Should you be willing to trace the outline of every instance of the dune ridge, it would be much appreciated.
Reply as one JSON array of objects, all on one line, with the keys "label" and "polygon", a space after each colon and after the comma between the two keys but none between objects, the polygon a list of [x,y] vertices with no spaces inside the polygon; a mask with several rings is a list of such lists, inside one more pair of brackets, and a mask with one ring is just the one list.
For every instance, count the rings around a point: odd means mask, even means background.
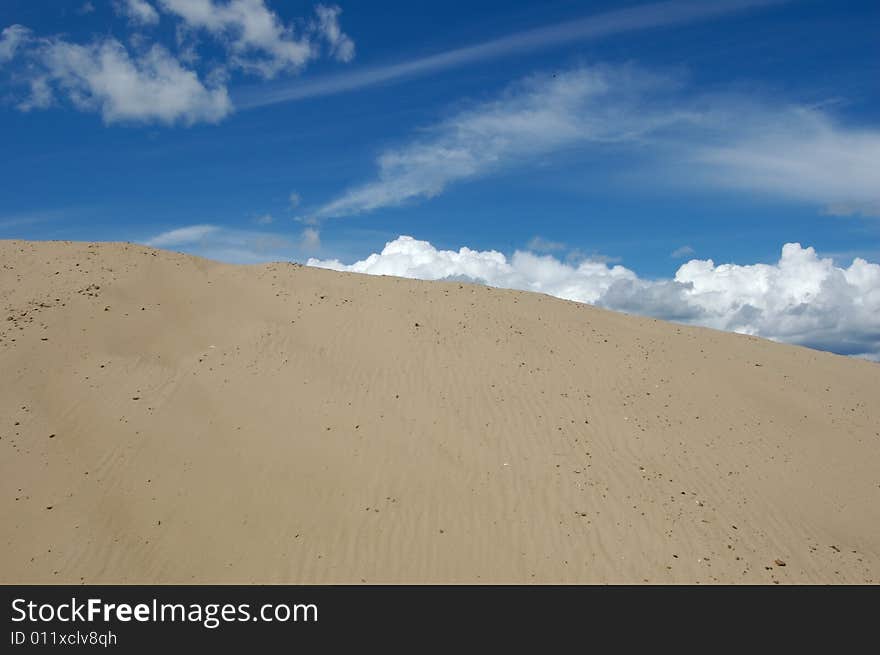
[{"label": "dune ridge", "polygon": [[541,295],[452,282],[427,282],[329,271],[292,264],[234,266],[130,244],[0,241],[0,519],[5,527],[0,555],[0,583],[877,583],[880,577],[880,365],[749,337],[621,314]]}]

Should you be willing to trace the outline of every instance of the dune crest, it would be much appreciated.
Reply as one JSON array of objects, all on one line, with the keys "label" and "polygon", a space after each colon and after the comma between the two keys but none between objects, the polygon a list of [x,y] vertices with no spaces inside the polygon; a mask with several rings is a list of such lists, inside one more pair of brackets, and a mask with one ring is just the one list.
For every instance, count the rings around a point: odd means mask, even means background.
[{"label": "dune crest", "polygon": [[233,266],[129,244],[0,241],[0,519],[5,527],[0,556],[0,582],[9,583],[481,583],[791,583],[878,583],[880,573],[880,367],[876,364],[749,337],[619,314],[546,296],[471,285],[366,276],[284,264]]}]

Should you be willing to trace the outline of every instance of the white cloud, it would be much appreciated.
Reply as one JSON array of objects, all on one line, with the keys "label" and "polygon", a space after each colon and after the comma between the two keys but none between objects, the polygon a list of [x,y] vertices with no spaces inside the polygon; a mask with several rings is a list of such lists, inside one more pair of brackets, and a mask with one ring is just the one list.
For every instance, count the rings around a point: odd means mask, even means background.
[{"label": "white cloud", "polygon": [[312,228],[306,228],[301,232],[300,244],[303,249],[307,251],[314,251],[320,248],[321,243],[319,230]]},{"label": "white cloud", "polygon": [[700,2],[672,0],[628,7],[591,15],[583,18],[529,30],[407,61],[273,87],[255,87],[244,91],[239,98],[241,108],[257,107],[320,96],[331,95],[427,75],[477,62],[488,61],[507,56],[522,57],[529,53],[570,43],[607,37],[616,34],[686,24],[782,3],[789,0],[716,0],[712,2]]},{"label": "white cloud", "polygon": [[119,14],[126,17],[132,23],[136,25],[150,26],[158,24],[159,20],[159,15],[157,11],[150,3],[145,0],[114,0],[113,5],[114,11]]},{"label": "white cloud", "polygon": [[354,58],[355,46],[351,38],[342,31],[339,24],[339,16],[342,10],[337,6],[327,6],[318,4],[315,9],[317,16],[316,30],[326,41],[333,57],[339,61],[348,62]]},{"label": "white cloud", "polygon": [[587,261],[609,264],[622,262],[623,258],[619,256],[606,255],[595,251],[589,254],[585,253],[579,249],[575,248],[566,254],[565,261],[570,264],[578,264]]},{"label": "white cloud", "polygon": [[875,217],[880,217],[880,202],[871,201],[861,204],[833,204],[829,205],[824,209],[823,213],[830,216],[848,217],[853,216]]},{"label": "white cloud", "polygon": [[30,37],[31,33],[29,29],[21,25],[16,24],[5,28],[0,32],[0,64],[10,61],[14,58],[18,50]]},{"label": "white cloud", "polygon": [[[583,67],[551,75],[535,75],[511,87],[497,99],[471,107],[422,131],[410,142],[382,153],[377,160],[378,173],[374,180],[348,189],[313,213],[319,219],[357,214],[437,196],[453,183],[491,174],[509,167],[527,165],[551,153],[582,146],[597,150],[624,149],[630,157],[644,157],[651,160],[650,175],[668,183],[709,186],[767,194],[812,205],[867,214],[880,208],[880,130],[839,125],[821,110],[762,102],[754,98],[734,95],[704,96],[690,93],[680,80],[629,67]],[[656,162],[661,162],[666,176],[658,175]]]},{"label": "white cloud", "polygon": [[32,73],[30,81],[31,95],[21,106],[25,109],[49,106],[54,93],[66,96],[79,110],[99,112],[106,123],[123,122],[151,122],[191,124],[198,121],[217,122],[233,110],[226,89],[220,86],[206,88],[195,72],[185,68],[162,46],[156,45],[140,55],[131,56],[124,46],[114,39],[108,39],[83,46],[58,39],[43,39],[30,54],[39,72]]},{"label": "white cloud", "polygon": [[318,232],[306,230],[298,239],[292,239],[285,235],[261,230],[246,230],[231,228],[210,224],[200,224],[170,230],[140,241],[147,246],[172,249],[220,261],[248,264],[272,261],[287,261],[304,256],[320,247],[320,238]]},{"label": "white cloud", "polygon": [[591,303],[613,309],[759,336],[843,353],[873,358],[880,358],[880,265],[856,257],[848,268],[835,266],[831,259],[820,258],[813,249],[793,243],[785,245],[776,264],[717,265],[711,260],[692,260],[679,268],[672,280],[645,280],[627,268],[591,261],[571,266],[551,256],[518,251],[509,259],[497,251],[476,251],[465,247],[457,251],[438,250],[429,243],[402,236],[365,259],[346,266],[337,260],[308,259],[308,264],[338,270],[426,279],[465,279],[500,287],[541,292],[570,300]]},{"label": "white cloud", "polygon": [[[12,97],[19,110],[45,109],[64,97],[78,110],[99,112],[107,123],[175,123],[218,122],[234,110],[226,87],[233,69],[270,78],[282,72],[297,72],[319,52],[311,42],[312,37],[326,40],[335,59],[347,61],[353,56],[354,44],[339,28],[339,8],[317,5],[317,19],[307,23],[299,36],[260,0],[154,0],[113,0],[113,9],[137,28],[158,24],[162,10],[175,29],[176,54],[157,42],[140,31],[129,34],[129,49],[112,36],[102,36],[88,44],[73,43],[62,37],[35,37],[28,28],[16,24],[0,31],[0,65],[20,55],[23,63],[9,78],[10,83],[28,89],[26,97]],[[206,32],[225,46],[225,60],[212,59],[197,70],[202,61],[197,51],[197,32]]]},{"label": "white cloud", "polygon": [[527,244],[528,249],[532,251],[545,253],[550,252],[561,251],[566,249],[566,243],[558,242],[546,239],[540,236],[535,236]]},{"label": "white cloud", "polygon": [[[880,207],[880,130],[842,127],[820,110],[794,106],[771,108],[750,105],[745,99],[732,100],[729,107],[714,108],[705,114],[717,133],[710,136],[710,144],[694,146],[693,157],[704,174],[690,179],[697,180],[707,179],[717,185],[754,192],[763,192],[814,204],[831,210],[845,208],[847,213],[877,214]],[[725,125],[735,126],[728,138],[723,131]]]},{"label": "white cloud", "polygon": [[301,199],[300,195],[296,192],[291,192],[289,196],[289,203],[291,208],[295,208],[299,206]]},{"label": "white cloud", "polygon": [[83,15],[91,14],[95,11],[95,7],[91,1],[87,0],[77,11],[78,14]]},{"label": "white cloud", "polygon": [[579,142],[608,143],[633,140],[649,131],[678,120],[677,113],[651,114],[642,104],[639,91],[663,85],[661,78],[629,68],[611,69],[598,67],[578,69],[557,75],[532,76],[513,86],[498,99],[464,111],[426,130],[427,135],[399,148],[384,152],[378,159],[378,179],[350,189],[318,210],[315,216],[322,218],[351,215],[400,205],[407,201],[434,197],[454,182],[486,174],[494,170]]},{"label": "white cloud", "polygon": [[255,222],[260,225],[268,225],[274,223],[274,217],[270,214],[265,214],[255,218]]},{"label": "white cloud", "polygon": [[218,232],[220,228],[216,226],[205,224],[179,228],[164,232],[145,241],[145,245],[160,248],[167,248],[190,244],[205,240],[209,236]]},{"label": "white cloud", "polygon": [[191,30],[203,30],[221,41],[228,48],[232,65],[270,79],[282,71],[298,71],[315,55],[307,35],[296,36],[292,27],[283,25],[277,15],[261,0],[230,0],[224,3],[219,3],[212,0],[160,0],[162,9],[179,17]]},{"label": "white cloud", "polygon": [[44,75],[32,77],[29,82],[29,95],[20,102],[17,106],[20,111],[29,111],[35,109],[45,109],[53,105],[54,95],[48,76]]},{"label": "white cloud", "polygon": [[540,292],[583,302],[594,302],[617,280],[637,279],[633,272],[621,266],[610,267],[603,263],[587,260],[576,266],[568,265],[549,255],[539,256],[527,251],[516,251],[510,260],[499,251],[478,251],[465,247],[457,251],[437,250],[429,242],[416,240],[408,236],[402,236],[387,244],[381,253],[375,253],[363,260],[347,266],[336,260],[308,260],[309,265],[370,274],[389,275],[431,280],[452,278],[474,280],[494,286]]},{"label": "white cloud", "polygon": [[688,257],[695,254],[695,250],[689,245],[685,245],[676,249],[670,253],[670,258],[678,259]]}]

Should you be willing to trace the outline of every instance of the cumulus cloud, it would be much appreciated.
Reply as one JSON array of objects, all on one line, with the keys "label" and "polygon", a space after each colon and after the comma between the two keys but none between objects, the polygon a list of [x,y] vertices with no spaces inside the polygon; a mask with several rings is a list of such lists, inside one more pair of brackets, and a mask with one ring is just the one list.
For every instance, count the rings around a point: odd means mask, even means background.
[{"label": "cumulus cloud", "polygon": [[184,68],[163,46],[155,45],[144,53],[132,56],[124,46],[112,37],[86,45],[73,44],[61,39],[41,39],[29,54],[33,68],[29,82],[30,94],[19,106],[23,109],[46,108],[56,95],[64,95],[79,110],[99,112],[106,123],[125,122],[153,122],[190,124],[200,121],[216,122],[226,116],[232,109],[226,88],[221,86],[209,87],[202,83],[195,72]]},{"label": "cumulus cloud", "polygon": [[29,111],[35,109],[45,109],[53,104],[54,94],[50,82],[49,77],[45,75],[41,75],[33,77],[29,81],[29,95],[21,101],[17,106],[22,111]]},{"label": "cumulus cloud", "polygon": [[618,310],[726,330],[873,359],[880,358],[880,265],[857,257],[847,268],[836,266],[830,258],[820,258],[814,249],[793,242],[783,246],[779,260],[773,264],[716,264],[711,260],[693,260],[681,266],[672,279],[649,280],[622,266],[589,260],[576,265],[565,263],[552,256],[517,250],[509,259],[498,251],[477,251],[464,247],[457,251],[439,250],[429,243],[403,235],[367,258],[347,266],[338,260],[309,259],[307,264],[336,270],[433,280],[464,279],[499,287],[534,291]]},{"label": "cumulus cloud", "polygon": [[23,26],[15,24],[5,28],[0,33],[0,64],[10,61],[14,58],[19,47],[25,43],[30,37],[31,33],[29,29]]},{"label": "cumulus cloud", "polygon": [[595,302],[617,280],[636,279],[636,275],[626,268],[588,260],[576,266],[566,264],[549,255],[539,255],[526,251],[516,251],[510,259],[499,251],[479,251],[464,247],[457,251],[439,250],[428,242],[416,240],[408,236],[403,236],[386,244],[381,253],[374,253],[365,259],[346,266],[337,260],[308,260],[309,265],[348,271],[382,275],[392,275],[428,280],[451,279],[466,279],[494,286],[540,292],[582,302]]},{"label": "cumulus cloud", "polygon": [[326,41],[333,57],[339,61],[348,62],[354,58],[355,50],[354,42],[341,29],[339,23],[339,16],[342,10],[337,6],[327,6],[318,4],[315,9],[317,16],[316,30]]},{"label": "cumulus cloud", "polygon": [[158,24],[159,20],[159,13],[150,3],[145,0],[114,0],[113,5],[114,11],[119,14],[126,17],[132,24],[147,26]]},{"label": "cumulus cloud", "polygon": [[[179,17],[189,29],[204,31],[220,41],[229,51],[232,65],[270,79],[283,71],[297,71],[316,55],[307,33],[296,34],[292,26],[283,24],[277,15],[261,0],[232,0],[222,3],[211,0],[160,0],[163,9]],[[338,39],[351,40],[339,30],[337,18],[338,12],[331,17]],[[319,21],[322,13],[329,9],[318,5]],[[350,48],[352,56],[354,47],[352,42]]]},{"label": "cumulus cloud", "polygon": [[[99,112],[107,123],[144,123],[148,122],[188,124],[220,121],[234,109],[226,86],[234,70],[267,78],[300,71],[308,61],[320,54],[312,39],[327,41],[331,55],[339,61],[348,61],[354,56],[354,42],[339,28],[339,7],[316,6],[316,19],[305,23],[301,33],[295,34],[292,25],[285,25],[263,0],[113,0],[113,9],[136,28],[157,25],[161,10],[175,27],[176,50],[154,42],[141,31],[129,35],[130,50],[113,36],[98,37],[90,43],[74,43],[61,36],[37,37],[25,26],[13,25],[0,31],[0,65],[21,57],[21,63],[8,78],[11,83],[27,90],[15,98],[15,104],[23,111],[48,108],[63,98],[79,110]],[[224,47],[225,59],[213,59],[199,69],[198,35],[206,32]]]},{"label": "cumulus cloud", "polygon": [[409,142],[385,151],[378,158],[376,179],[345,190],[313,213],[319,219],[357,214],[434,197],[454,183],[485,176],[510,167],[528,165],[551,153],[576,147],[620,152],[662,163],[667,183],[705,185],[772,195],[852,213],[875,213],[880,206],[880,130],[844,126],[819,109],[773,103],[733,94],[704,96],[690,91],[682,80],[634,67],[580,67],[555,74],[535,75],[510,87],[499,98],[470,107],[423,130]]}]

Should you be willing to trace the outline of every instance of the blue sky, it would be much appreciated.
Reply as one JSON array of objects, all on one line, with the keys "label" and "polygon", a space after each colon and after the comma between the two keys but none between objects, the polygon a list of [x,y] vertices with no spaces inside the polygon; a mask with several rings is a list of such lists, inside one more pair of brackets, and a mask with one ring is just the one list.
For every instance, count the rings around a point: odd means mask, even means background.
[{"label": "blue sky", "polygon": [[[544,292],[612,307],[876,358],[880,352],[880,267],[880,58],[880,6],[875,2],[720,0],[716,2],[384,2],[324,4],[265,0],[5,0],[0,7],[0,238],[130,240],[238,262],[288,258],[339,268],[434,278],[461,277]],[[497,250],[504,266],[480,255]]]}]

